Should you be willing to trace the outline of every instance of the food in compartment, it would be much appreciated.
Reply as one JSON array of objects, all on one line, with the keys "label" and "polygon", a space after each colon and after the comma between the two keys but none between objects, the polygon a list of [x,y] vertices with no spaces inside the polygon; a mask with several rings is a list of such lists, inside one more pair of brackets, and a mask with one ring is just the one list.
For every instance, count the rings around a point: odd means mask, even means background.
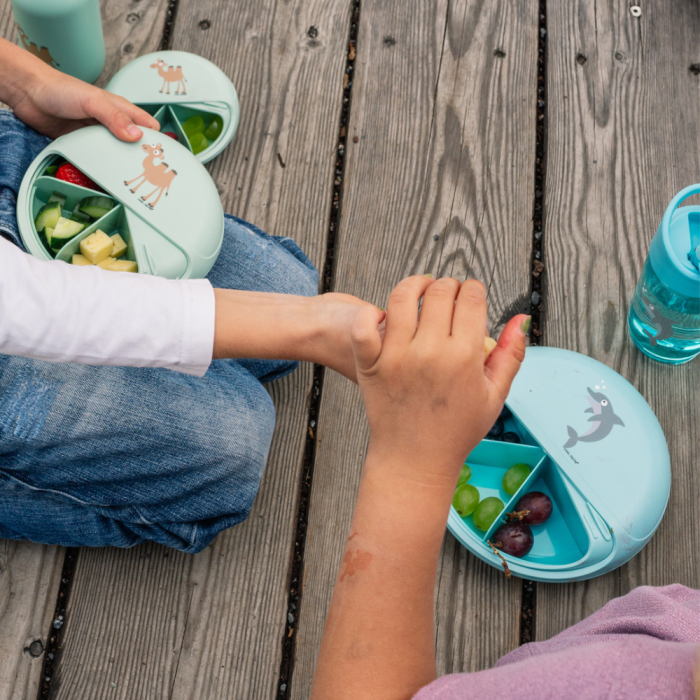
[{"label": "food in compartment", "polygon": [[97,266],[103,269],[111,271],[130,272],[136,272],[139,270],[136,262],[128,260],[119,260],[113,257],[109,257],[97,263]]},{"label": "food in compartment", "polygon": [[92,264],[86,257],[81,254],[74,254],[72,257],[71,262],[73,265],[84,266],[91,266]]},{"label": "food in compartment", "polygon": [[86,224],[69,219],[61,216],[52,231],[45,231],[47,241],[52,251],[56,252],[62,248],[66,243],[79,233],[84,230]]},{"label": "food in compartment", "polygon": [[82,223],[89,224],[91,220],[90,216],[80,210],[80,203],[77,203],[70,217],[70,220],[75,221]]},{"label": "food in compartment", "polygon": [[93,219],[98,219],[107,214],[115,205],[114,200],[106,196],[91,196],[83,198],[79,204],[79,210],[88,216]]},{"label": "food in compartment", "polygon": [[501,437],[504,432],[504,425],[503,421],[499,418],[494,424],[488,432],[486,437],[489,439],[497,439]]},{"label": "food in compartment", "polygon": [[534,542],[534,536],[529,526],[523,522],[517,521],[513,521],[504,524],[496,530],[491,541],[492,545],[496,548],[511,556],[520,557],[526,556],[532,549]]},{"label": "food in compartment", "polygon": [[41,207],[34,221],[34,223],[37,233],[43,233],[46,227],[53,229],[55,227],[62,215],[62,204],[58,201],[54,200],[49,202]]},{"label": "food in compartment", "polygon": [[54,176],[58,179],[83,187],[97,191],[102,191],[100,187],[86,175],[71,163],[64,163],[59,166]]},{"label": "food in compartment", "polygon": [[508,431],[503,433],[501,437],[501,441],[504,442],[514,444],[520,444],[521,440],[518,434],[512,431]]},{"label": "food in compartment", "polygon": [[184,132],[195,155],[205,150],[213,142],[218,138],[221,133],[223,126],[223,121],[221,117],[217,115],[213,115],[207,124],[201,115],[193,115],[183,122],[182,127]]},{"label": "food in compartment", "polygon": [[527,525],[540,525],[547,521],[553,512],[553,504],[549,496],[539,491],[533,491],[526,494],[519,499],[515,507],[515,514],[521,522]]},{"label": "food in compartment", "polygon": [[113,248],[113,241],[106,233],[99,229],[88,236],[80,242],[80,251],[91,263],[95,265],[111,255]]},{"label": "food in compartment", "polygon": [[502,480],[502,485],[503,489],[508,495],[513,496],[527,479],[531,472],[531,468],[526,464],[522,463],[518,463],[509,468],[505,473]]},{"label": "food in compartment", "polygon": [[129,247],[119,233],[110,236],[98,229],[80,242],[81,254],[73,255],[71,263],[77,265],[96,265],[106,270],[138,273],[138,266],[135,261],[118,259],[126,253]]},{"label": "food in compartment", "polygon": [[505,507],[503,501],[497,497],[488,497],[480,501],[473,514],[474,525],[480,530],[487,531],[495,521]]},{"label": "food in compartment", "polygon": [[457,486],[468,483],[471,478],[472,473],[471,468],[468,464],[465,463],[462,468],[457,482]]},{"label": "food in compartment", "polygon": [[180,141],[179,140],[176,133],[171,131],[164,131],[163,134],[167,136],[176,141]]},{"label": "food in compartment", "polygon": [[480,499],[479,491],[472,485],[468,484],[462,484],[457,488],[453,497],[452,505],[461,517],[466,517],[472,514],[478,506]]}]

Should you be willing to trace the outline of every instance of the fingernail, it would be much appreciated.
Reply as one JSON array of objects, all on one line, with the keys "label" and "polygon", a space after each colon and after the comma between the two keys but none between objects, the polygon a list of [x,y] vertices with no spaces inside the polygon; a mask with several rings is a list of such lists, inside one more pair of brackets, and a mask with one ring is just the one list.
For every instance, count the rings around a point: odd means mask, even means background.
[{"label": "fingernail", "polygon": [[127,133],[131,136],[135,138],[140,138],[143,136],[143,132],[137,126],[132,124],[127,129]]},{"label": "fingernail", "polygon": [[524,335],[527,335],[529,331],[531,323],[531,316],[527,316],[526,318],[521,325],[521,330]]},{"label": "fingernail", "polygon": [[429,273],[424,273],[424,276],[430,279],[434,279],[433,275]]}]

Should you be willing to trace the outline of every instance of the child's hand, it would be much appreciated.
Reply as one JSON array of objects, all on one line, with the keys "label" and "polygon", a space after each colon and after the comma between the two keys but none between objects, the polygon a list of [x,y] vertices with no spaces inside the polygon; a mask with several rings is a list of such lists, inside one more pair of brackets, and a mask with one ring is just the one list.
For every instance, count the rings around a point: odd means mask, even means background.
[{"label": "child's hand", "polygon": [[143,132],[137,127],[142,126],[159,130],[159,123],[151,116],[125,99],[55,70],[36,57],[0,38],[0,98],[8,104],[19,119],[39,132],[53,138],[87,125],[102,123],[119,139],[132,142],[142,138]]},{"label": "child's hand", "polygon": [[[391,294],[386,313],[386,328],[383,343],[377,327],[383,313],[373,307],[365,307],[358,312],[352,333],[358,378],[371,431],[370,452],[380,457],[379,463],[392,465],[393,477],[403,477],[417,482],[453,486],[468,454],[484,436],[498,417],[524,356],[529,317],[523,315],[513,318],[504,329],[496,347],[484,364],[484,339],[486,335],[486,294],[481,282],[469,280],[462,284],[450,277],[435,281],[425,276],[415,276],[402,281]],[[419,322],[417,306],[422,296],[423,302]]]}]

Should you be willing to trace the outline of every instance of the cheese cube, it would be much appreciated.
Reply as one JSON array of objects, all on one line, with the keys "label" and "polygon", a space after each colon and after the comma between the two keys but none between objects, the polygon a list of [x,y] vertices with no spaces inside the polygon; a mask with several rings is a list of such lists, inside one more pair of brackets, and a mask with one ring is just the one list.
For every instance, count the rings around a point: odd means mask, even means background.
[{"label": "cheese cube", "polygon": [[484,343],[484,361],[488,360],[488,358],[495,347],[496,347],[497,343],[494,339],[490,337],[486,337]]},{"label": "cheese cube", "polygon": [[111,257],[99,262],[98,266],[106,270],[122,272],[131,272],[135,273],[138,272],[138,266],[135,261],[125,260],[118,260]]},{"label": "cheese cube", "polygon": [[113,241],[113,249],[111,253],[111,257],[118,258],[122,256],[127,250],[127,245],[119,233],[118,233],[111,236],[111,240]]},{"label": "cheese cube", "polygon": [[113,241],[107,234],[100,230],[98,230],[88,236],[80,242],[80,251],[92,264],[96,264],[110,256],[113,249]]},{"label": "cheese cube", "polygon": [[93,264],[85,257],[81,254],[73,254],[71,262],[73,265],[84,266],[88,266]]},{"label": "cheese cube", "polygon": [[109,269],[109,265],[117,260],[113,257],[108,257],[103,260],[97,263],[97,266],[103,269]]}]

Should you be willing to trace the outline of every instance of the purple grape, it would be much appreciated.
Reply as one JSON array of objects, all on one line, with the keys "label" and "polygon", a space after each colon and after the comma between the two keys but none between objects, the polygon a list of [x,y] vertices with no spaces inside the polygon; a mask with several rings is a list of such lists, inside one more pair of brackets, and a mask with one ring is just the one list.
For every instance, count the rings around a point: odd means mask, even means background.
[{"label": "purple grape", "polygon": [[487,434],[487,438],[492,439],[497,439],[503,434],[504,430],[504,426],[503,422],[498,418],[496,422],[492,427]]},{"label": "purple grape", "polygon": [[520,437],[514,432],[510,431],[504,433],[500,439],[504,442],[511,443],[515,443],[517,444],[521,442]]},{"label": "purple grape", "polygon": [[493,540],[493,545],[505,553],[517,557],[523,557],[527,555],[532,548],[534,542],[534,538],[530,527],[522,522],[514,521],[503,525],[494,533]]},{"label": "purple grape", "polygon": [[551,516],[553,509],[553,505],[551,500],[545,493],[534,491],[526,494],[520,498],[515,507],[515,512],[530,511],[527,515],[522,518],[523,523],[529,525],[538,525],[543,523]]}]

